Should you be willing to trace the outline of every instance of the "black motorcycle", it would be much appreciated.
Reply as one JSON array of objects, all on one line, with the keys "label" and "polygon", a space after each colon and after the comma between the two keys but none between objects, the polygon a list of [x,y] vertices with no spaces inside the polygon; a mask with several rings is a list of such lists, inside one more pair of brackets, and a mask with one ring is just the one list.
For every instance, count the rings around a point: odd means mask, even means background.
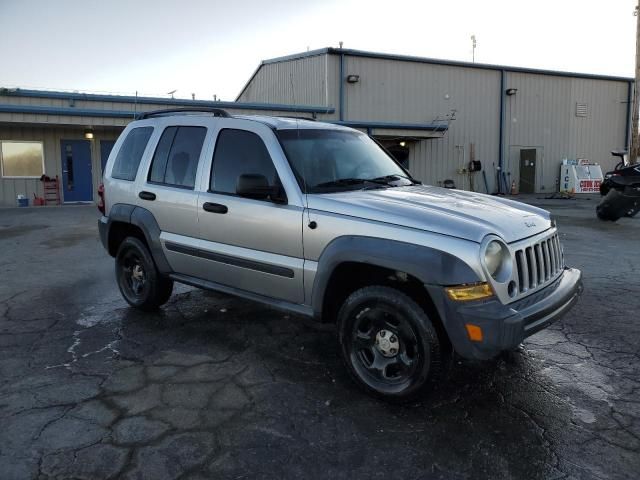
[{"label": "black motorcycle", "polygon": [[621,161],[616,166],[614,170],[606,173],[600,187],[600,193],[604,197],[596,208],[597,217],[603,220],[615,221],[624,216],[632,217],[640,211],[640,163],[628,165],[625,161],[626,151],[612,151],[613,156],[620,157]]}]

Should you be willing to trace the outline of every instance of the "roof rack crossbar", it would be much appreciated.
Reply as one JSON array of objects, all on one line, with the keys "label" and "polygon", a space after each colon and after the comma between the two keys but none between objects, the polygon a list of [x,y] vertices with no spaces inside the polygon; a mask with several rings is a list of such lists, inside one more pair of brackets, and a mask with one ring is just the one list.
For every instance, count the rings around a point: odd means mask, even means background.
[{"label": "roof rack crossbar", "polygon": [[168,115],[172,114],[191,113],[208,113],[218,117],[230,117],[229,113],[222,109],[218,108],[200,107],[195,108],[177,108],[157,110],[153,111],[143,112],[137,115],[136,119],[140,120],[156,116]]}]

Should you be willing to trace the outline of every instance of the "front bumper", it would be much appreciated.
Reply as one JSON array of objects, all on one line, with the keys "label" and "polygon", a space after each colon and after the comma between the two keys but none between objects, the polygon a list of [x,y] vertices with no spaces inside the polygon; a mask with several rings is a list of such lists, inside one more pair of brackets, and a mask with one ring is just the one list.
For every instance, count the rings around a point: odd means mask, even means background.
[{"label": "front bumper", "polygon": [[[580,270],[566,268],[561,276],[550,285],[531,295],[511,304],[504,305],[496,298],[484,301],[464,303],[450,300],[442,287],[427,286],[456,352],[465,358],[478,359],[485,359],[493,357],[502,351],[515,348],[527,337],[545,328],[568,312],[577,301],[583,289]],[[483,339],[480,343],[469,340],[465,326],[468,323],[479,326],[483,332]]]}]

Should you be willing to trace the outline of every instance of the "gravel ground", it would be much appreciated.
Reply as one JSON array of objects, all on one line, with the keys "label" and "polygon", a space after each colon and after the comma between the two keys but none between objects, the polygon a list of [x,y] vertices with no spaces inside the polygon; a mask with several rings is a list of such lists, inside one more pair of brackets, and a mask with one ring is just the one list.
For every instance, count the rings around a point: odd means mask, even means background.
[{"label": "gravel ground", "polygon": [[156,314],[142,314],[127,308],[115,285],[112,260],[98,243],[96,207],[0,209],[0,478],[122,478],[126,479],[205,478],[492,478],[593,478],[636,479],[640,474],[640,218],[604,224],[594,217],[595,200],[547,200],[530,197],[523,200],[549,208],[558,216],[567,263],[584,271],[585,293],[572,312],[549,329],[530,337],[518,351],[484,363],[456,361],[448,382],[413,405],[395,406],[369,398],[351,384],[341,364],[333,328],[220,294],[178,287],[168,305]]}]

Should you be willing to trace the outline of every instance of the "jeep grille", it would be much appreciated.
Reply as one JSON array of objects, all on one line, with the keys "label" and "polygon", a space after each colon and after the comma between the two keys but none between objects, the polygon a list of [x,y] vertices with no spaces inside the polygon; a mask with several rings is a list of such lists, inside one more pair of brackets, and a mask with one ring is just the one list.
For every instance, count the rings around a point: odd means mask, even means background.
[{"label": "jeep grille", "polygon": [[544,286],[557,278],[564,268],[564,262],[563,253],[558,234],[554,233],[547,237],[542,239],[535,239],[531,244],[524,246],[519,245],[515,252],[516,271],[514,276],[517,284],[517,297],[530,293]]}]

